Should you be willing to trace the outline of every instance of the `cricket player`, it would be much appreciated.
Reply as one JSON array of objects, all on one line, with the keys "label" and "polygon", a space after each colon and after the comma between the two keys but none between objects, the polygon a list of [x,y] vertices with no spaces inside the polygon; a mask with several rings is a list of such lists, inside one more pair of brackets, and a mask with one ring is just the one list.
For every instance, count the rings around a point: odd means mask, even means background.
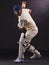
[{"label": "cricket player", "polygon": [[19,21],[17,26],[18,26],[20,30],[24,28],[26,29],[26,33],[24,34],[25,33],[21,33],[21,34],[18,44],[19,42],[19,49],[18,58],[13,62],[23,62],[24,60],[24,54],[26,50],[27,50],[33,53],[33,56],[29,57],[32,59],[36,58],[40,58],[41,56],[40,52],[33,46],[30,44],[31,40],[36,36],[38,32],[38,28],[36,24],[30,14],[31,14],[32,10],[26,8],[26,2],[24,1],[23,0],[21,8],[19,5],[15,5],[14,8],[14,12],[18,17],[18,21]]}]

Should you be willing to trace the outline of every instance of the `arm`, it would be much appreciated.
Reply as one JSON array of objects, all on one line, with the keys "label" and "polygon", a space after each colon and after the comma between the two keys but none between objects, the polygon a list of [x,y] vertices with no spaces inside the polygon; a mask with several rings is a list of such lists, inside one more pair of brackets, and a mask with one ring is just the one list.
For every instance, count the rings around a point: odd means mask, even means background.
[{"label": "arm", "polygon": [[25,28],[24,27],[24,25],[28,22],[26,20],[23,20],[19,21],[19,22],[17,26],[19,27],[19,29]]},{"label": "arm", "polygon": [[29,8],[29,14],[33,13],[32,12],[31,8],[30,10]]},{"label": "arm", "polygon": [[22,23],[20,20],[20,16],[19,15],[18,19],[19,17],[18,22],[17,28],[18,26],[20,30],[21,29],[23,28]]}]

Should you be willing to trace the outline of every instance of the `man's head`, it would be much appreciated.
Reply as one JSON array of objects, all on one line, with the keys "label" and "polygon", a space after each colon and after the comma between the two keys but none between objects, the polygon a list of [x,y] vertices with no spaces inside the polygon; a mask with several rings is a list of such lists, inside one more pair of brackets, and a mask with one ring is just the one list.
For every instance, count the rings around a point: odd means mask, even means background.
[{"label": "man's head", "polygon": [[17,4],[15,6],[14,4],[13,10],[16,15],[19,16],[21,15],[21,6]]},{"label": "man's head", "polygon": [[26,1],[22,1],[22,8],[26,8]]}]

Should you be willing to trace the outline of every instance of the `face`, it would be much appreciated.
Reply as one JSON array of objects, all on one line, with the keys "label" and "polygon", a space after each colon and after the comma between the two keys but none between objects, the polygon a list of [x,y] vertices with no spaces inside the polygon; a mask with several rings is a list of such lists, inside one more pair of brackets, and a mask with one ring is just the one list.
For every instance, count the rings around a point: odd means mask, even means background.
[{"label": "face", "polygon": [[20,9],[17,13],[15,10],[15,14],[18,16],[22,15],[21,14],[21,10]]},{"label": "face", "polygon": [[26,2],[24,0],[22,3],[22,8],[26,8]]}]

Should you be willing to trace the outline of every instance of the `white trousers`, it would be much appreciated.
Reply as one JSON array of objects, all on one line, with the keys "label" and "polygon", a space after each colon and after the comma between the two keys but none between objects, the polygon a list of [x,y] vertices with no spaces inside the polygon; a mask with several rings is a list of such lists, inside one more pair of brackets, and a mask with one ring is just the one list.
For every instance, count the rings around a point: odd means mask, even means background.
[{"label": "white trousers", "polygon": [[36,30],[28,30],[25,35],[26,38],[30,43],[32,39],[37,35],[38,31],[38,29],[34,29]]},{"label": "white trousers", "polygon": [[[30,46],[30,43],[33,37],[34,38],[37,35],[38,32],[38,29],[35,29],[35,30],[29,30],[25,33],[25,39],[24,39],[24,33],[21,34],[21,36],[20,36],[20,40],[19,40],[19,53],[18,53],[18,56],[19,58],[24,58],[24,53],[27,47],[28,48]],[[31,45],[31,47],[29,48],[29,51],[34,52],[35,49],[35,47]],[[24,46],[23,45],[24,44]],[[24,47],[25,46],[25,47]]]}]

